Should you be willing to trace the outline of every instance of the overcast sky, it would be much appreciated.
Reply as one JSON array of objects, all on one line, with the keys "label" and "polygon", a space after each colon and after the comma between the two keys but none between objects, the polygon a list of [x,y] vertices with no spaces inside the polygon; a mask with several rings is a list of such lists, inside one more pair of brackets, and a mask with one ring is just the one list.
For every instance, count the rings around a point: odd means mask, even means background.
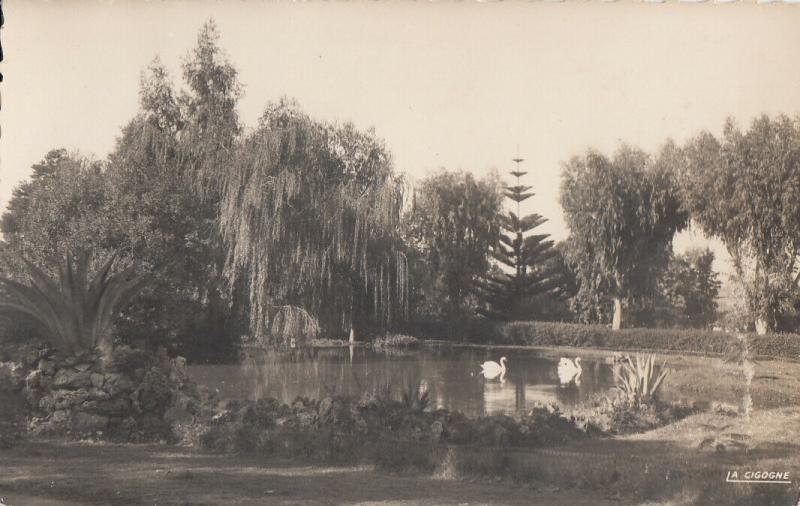
[{"label": "overcast sky", "polygon": [[[492,167],[508,171],[518,144],[536,194],[523,211],[536,210],[551,220],[540,228],[560,240],[567,235],[558,201],[560,163],[592,146],[611,154],[623,140],[652,152],[670,136],[679,142],[705,128],[718,134],[727,115],[745,126],[759,113],[800,114],[800,6],[743,4],[517,3],[271,3],[251,1],[181,2],[72,1],[52,2],[13,0],[4,4],[5,12],[0,155],[0,206],[5,207],[14,185],[29,175],[31,165],[52,148],[65,147],[103,158],[112,147],[121,127],[137,111],[139,73],[158,53],[177,81],[181,59],[193,46],[202,23],[213,16],[222,34],[221,44],[238,70],[246,91],[239,110],[244,123],[253,126],[267,102],[285,95],[296,97],[308,113],[320,119],[352,121],[361,128],[373,126],[393,152],[397,169],[416,179],[439,167],[485,173]],[[675,248],[703,242],[697,235],[683,234]]]}]

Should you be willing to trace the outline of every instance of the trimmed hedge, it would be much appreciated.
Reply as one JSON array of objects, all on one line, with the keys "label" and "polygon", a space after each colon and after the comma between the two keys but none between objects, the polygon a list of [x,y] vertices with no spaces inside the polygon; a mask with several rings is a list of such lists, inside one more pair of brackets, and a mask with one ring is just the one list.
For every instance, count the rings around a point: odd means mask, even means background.
[{"label": "trimmed hedge", "polygon": [[[498,344],[504,344],[538,346],[568,346],[637,351],[644,350],[687,352],[706,354],[726,354],[736,349],[737,343],[736,334],[698,329],[654,329],[634,328],[615,331],[603,325],[587,325],[563,323],[528,321],[498,323],[494,341]],[[787,334],[747,335],[749,353],[761,356],[797,359],[800,358],[800,334]]]}]

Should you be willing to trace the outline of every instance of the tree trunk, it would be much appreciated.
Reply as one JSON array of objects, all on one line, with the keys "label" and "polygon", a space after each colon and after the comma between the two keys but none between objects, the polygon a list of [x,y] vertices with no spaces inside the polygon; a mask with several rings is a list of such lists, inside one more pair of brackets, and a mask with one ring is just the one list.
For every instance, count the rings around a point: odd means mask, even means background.
[{"label": "tree trunk", "polygon": [[355,332],[354,327],[351,326],[349,337],[349,343],[355,343]]},{"label": "tree trunk", "polygon": [[764,317],[760,317],[756,319],[755,324],[756,333],[759,335],[765,335],[770,329],[766,319]]},{"label": "tree trunk", "polygon": [[612,323],[612,329],[617,330],[621,329],[623,324],[623,302],[621,298],[614,298],[614,313]]}]

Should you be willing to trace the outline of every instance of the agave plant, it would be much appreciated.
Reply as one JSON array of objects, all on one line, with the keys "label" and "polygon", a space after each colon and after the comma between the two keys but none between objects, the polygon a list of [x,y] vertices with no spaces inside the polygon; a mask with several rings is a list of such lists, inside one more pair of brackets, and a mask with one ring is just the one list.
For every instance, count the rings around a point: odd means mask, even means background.
[{"label": "agave plant", "polygon": [[140,290],[146,281],[146,277],[136,274],[132,267],[111,275],[112,266],[116,258],[116,254],[110,256],[90,279],[89,269],[92,255],[90,251],[82,251],[76,255],[67,254],[57,267],[57,274],[55,278],[28,260],[23,259],[31,284],[25,284],[8,278],[0,277],[0,310],[18,311],[31,316],[43,331],[43,337],[55,348],[66,353],[79,354],[97,347],[107,347],[110,343],[110,333],[113,315]]},{"label": "agave plant", "polygon": [[613,369],[615,386],[619,390],[630,399],[634,401],[637,407],[655,398],[660,387],[668,372],[666,368],[666,361],[660,366],[660,374],[655,369],[655,354],[647,356],[637,354],[633,360],[629,357],[622,361],[619,366]]},{"label": "agave plant", "polygon": [[426,388],[422,388],[421,384],[410,382],[407,386],[401,393],[401,402],[406,409],[413,413],[420,413],[428,409],[433,404],[433,400],[430,396],[430,392]]}]

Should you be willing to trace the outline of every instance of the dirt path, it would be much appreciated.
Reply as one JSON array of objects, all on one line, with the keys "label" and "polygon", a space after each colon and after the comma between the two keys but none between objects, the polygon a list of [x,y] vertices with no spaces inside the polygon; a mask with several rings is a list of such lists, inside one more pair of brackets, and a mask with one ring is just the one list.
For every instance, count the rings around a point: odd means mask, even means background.
[{"label": "dirt path", "polygon": [[367,468],[310,467],[244,457],[205,454],[188,449],[161,446],[103,445],[51,443],[31,443],[0,454],[0,495],[8,506],[73,506],[81,504],[125,505],[134,504],[165,505],[264,505],[372,504],[389,505],[476,505],[482,504],[515,505],[597,505],[626,503],[579,490],[541,490],[510,483],[475,483],[383,474]]}]

